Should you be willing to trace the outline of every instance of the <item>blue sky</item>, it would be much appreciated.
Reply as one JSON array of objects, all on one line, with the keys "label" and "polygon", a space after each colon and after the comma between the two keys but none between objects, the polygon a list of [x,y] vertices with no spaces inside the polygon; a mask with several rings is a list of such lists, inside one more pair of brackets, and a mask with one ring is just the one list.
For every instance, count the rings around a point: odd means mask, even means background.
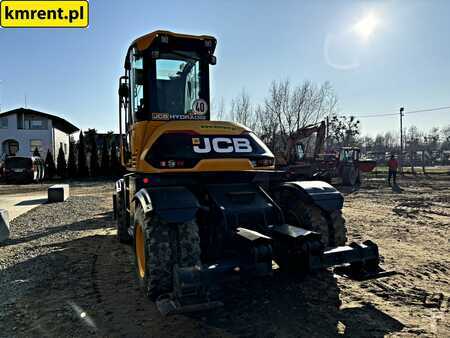
[{"label": "blue sky", "polygon": [[[228,104],[244,87],[255,103],[262,102],[267,93],[270,81],[288,79],[294,84],[307,80],[319,83],[329,80],[338,94],[341,113],[359,115],[375,113],[395,112],[403,105],[407,111],[431,107],[450,106],[450,19],[450,1],[443,0],[365,1],[326,0],[320,1],[234,1],[148,1],[91,0],[90,5],[90,25],[88,29],[0,29],[0,90],[2,111],[24,105],[24,93],[29,107],[61,115],[82,128],[94,127],[101,131],[117,129],[117,81],[123,70],[123,60],[129,43],[139,36],[157,29],[164,29],[185,33],[214,35],[218,40],[217,54],[218,62],[212,71],[212,97],[223,97]],[[450,123],[450,110],[406,116],[405,127],[414,124],[424,129]],[[363,133],[375,133],[398,129],[398,117],[362,119]],[[377,25],[366,41],[351,28],[368,15],[375,17]]]}]

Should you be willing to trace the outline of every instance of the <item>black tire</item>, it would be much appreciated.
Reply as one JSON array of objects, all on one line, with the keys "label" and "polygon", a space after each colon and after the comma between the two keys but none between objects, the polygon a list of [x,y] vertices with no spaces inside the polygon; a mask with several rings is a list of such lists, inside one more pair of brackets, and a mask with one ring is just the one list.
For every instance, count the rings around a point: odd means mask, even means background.
[{"label": "black tire", "polygon": [[355,167],[353,166],[344,166],[342,172],[342,184],[345,186],[351,186],[351,187],[355,186],[358,178],[358,173]]},{"label": "black tire", "polygon": [[332,227],[334,231],[334,243],[331,243],[332,246],[342,246],[346,244],[347,240],[347,232],[345,219],[343,218],[341,210],[335,210],[329,214],[328,220]]},{"label": "black tire", "polygon": [[329,231],[328,222],[323,212],[318,207],[303,201],[296,201],[290,204],[285,211],[286,221],[287,223],[320,233],[322,236],[321,240],[324,245],[328,247],[329,239]]},{"label": "black tire", "polygon": [[126,218],[127,216],[126,211],[126,207],[123,199],[123,195],[119,192],[116,196],[116,214],[117,212],[116,218],[117,238],[120,243],[129,244],[132,242],[132,239],[128,232],[128,230]]},{"label": "black tire", "polygon": [[195,266],[200,266],[201,262],[200,257],[201,253],[199,231],[198,226],[195,220],[190,221],[177,225],[178,231],[178,244],[179,250],[178,265],[182,267]]},{"label": "black tire", "polygon": [[357,172],[357,174],[356,185],[359,186],[361,185],[362,181],[361,175],[361,171],[358,167]]},{"label": "black tire", "polygon": [[290,203],[288,207],[284,210],[287,223],[320,233],[322,235],[321,240],[325,247],[332,247],[345,245],[347,238],[347,232],[345,224],[345,219],[343,218],[341,210],[337,210],[327,213],[316,206],[302,201],[296,201]]},{"label": "black tire", "polygon": [[[134,238],[134,250],[136,265],[136,274],[141,287],[149,298],[154,301],[161,295],[171,292],[173,289],[173,272],[175,264],[181,267],[200,265],[200,241],[197,223],[193,221],[177,224],[168,224],[155,214],[149,213],[145,215],[141,206],[137,206],[135,215]],[[140,268],[137,250],[139,238],[137,234],[140,225],[142,227],[143,243],[143,248],[145,259],[142,272]]]}]

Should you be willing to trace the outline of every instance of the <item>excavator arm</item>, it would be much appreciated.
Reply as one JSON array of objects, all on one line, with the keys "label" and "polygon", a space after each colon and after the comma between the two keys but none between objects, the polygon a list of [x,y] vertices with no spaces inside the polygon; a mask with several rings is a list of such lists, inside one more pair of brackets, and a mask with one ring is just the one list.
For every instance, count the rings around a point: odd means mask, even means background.
[{"label": "excavator arm", "polygon": [[314,157],[316,157],[319,153],[323,152],[326,130],[326,126],[325,121],[322,121],[318,124],[308,125],[308,126],[298,129],[292,134],[288,137],[286,150],[285,151],[285,157],[287,164],[291,164],[295,161],[296,157],[296,153],[295,149],[297,144],[299,140],[307,138],[316,133],[316,138],[314,150]]}]

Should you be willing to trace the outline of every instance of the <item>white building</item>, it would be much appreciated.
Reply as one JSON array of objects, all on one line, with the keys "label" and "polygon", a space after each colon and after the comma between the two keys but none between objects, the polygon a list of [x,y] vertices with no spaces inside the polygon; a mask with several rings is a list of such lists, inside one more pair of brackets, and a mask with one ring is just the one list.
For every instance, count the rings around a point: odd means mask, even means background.
[{"label": "white building", "polygon": [[67,159],[68,159],[69,145],[70,135],[78,131],[79,129],[63,118],[30,109],[23,108],[20,108],[0,113],[0,161],[7,156],[31,156],[36,148],[44,160],[48,150],[53,154],[55,161],[60,147],[62,147]]}]

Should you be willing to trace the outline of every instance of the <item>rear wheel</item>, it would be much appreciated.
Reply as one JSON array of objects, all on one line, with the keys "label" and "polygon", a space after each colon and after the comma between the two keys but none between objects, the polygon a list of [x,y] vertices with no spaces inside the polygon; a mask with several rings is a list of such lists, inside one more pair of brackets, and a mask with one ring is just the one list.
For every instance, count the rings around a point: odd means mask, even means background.
[{"label": "rear wheel", "polygon": [[358,167],[357,169],[357,174],[356,185],[360,186],[362,182],[361,175],[361,171]]},{"label": "rear wheel", "polygon": [[344,166],[342,172],[342,184],[345,186],[352,186],[352,187],[356,185],[358,178],[358,170],[353,166]]},{"label": "rear wheel", "polygon": [[169,224],[156,215],[151,213],[144,214],[142,207],[138,206],[135,213],[134,240],[134,248],[136,264],[136,273],[140,286],[151,300],[156,300],[160,295],[171,292],[173,288],[173,270],[175,265],[182,267],[200,265],[200,242],[197,223],[192,221],[176,224]]}]

